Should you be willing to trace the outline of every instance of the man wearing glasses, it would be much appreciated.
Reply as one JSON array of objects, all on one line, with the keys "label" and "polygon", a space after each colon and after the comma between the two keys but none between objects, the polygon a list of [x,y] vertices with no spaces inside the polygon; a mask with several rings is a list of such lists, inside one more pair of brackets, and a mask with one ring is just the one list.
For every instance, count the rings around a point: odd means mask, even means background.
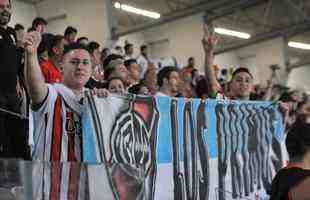
[{"label": "man wearing glasses", "polygon": [[[84,107],[83,103],[84,87],[91,76],[92,72],[91,62],[91,58],[89,53],[84,46],[77,44],[71,44],[66,47],[63,54],[63,59],[61,63],[62,73],[62,83],[50,85],[45,83],[39,67],[37,56],[37,49],[41,40],[41,35],[37,32],[32,32],[26,35],[25,40],[26,59],[25,76],[29,91],[30,97],[32,101],[32,109],[34,121],[34,142],[35,146],[32,155],[33,159],[48,161],[83,161],[82,154],[81,113]],[[100,96],[106,95],[106,90],[96,90],[96,94]]]}]

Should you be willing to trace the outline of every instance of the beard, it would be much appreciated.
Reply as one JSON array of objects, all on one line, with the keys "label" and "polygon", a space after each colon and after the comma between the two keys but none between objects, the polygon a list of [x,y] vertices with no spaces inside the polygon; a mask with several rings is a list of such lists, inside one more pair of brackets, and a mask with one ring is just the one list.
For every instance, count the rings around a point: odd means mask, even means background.
[{"label": "beard", "polygon": [[10,13],[6,11],[2,11],[0,14],[0,25],[2,26],[6,25],[10,22],[11,18],[11,13]]}]

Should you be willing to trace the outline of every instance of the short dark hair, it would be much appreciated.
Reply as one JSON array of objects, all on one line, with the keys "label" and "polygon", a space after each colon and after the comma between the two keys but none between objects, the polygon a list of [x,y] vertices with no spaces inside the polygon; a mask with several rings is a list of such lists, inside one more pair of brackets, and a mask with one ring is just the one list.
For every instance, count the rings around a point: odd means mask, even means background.
[{"label": "short dark hair", "polygon": [[189,56],[188,61],[194,60],[194,57],[190,57]]},{"label": "short dark hair", "polygon": [[170,66],[166,67],[165,67],[158,72],[157,77],[157,82],[159,86],[159,87],[163,86],[163,80],[164,78],[169,79],[170,74],[173,72],[179,72],[179,71],[176,67]]},{"label": "short dark hair", "polygon": [[100,44],[94,41],[90,42],[87,46],[87,48],[90,54],[93,54],[95,50],[100,48]]},{"label": "short dark hair", "polygon": [[127,43],[129,44],[126,44],[124,48],[124,49],[126,53],[129,49],[129,48],[133,47],[133,44]]},{"label": "short dark hair", "polygon": [[32,27],[34,28],[38,26],[39,25],[45,25],[45,27],[48,23],[45,19],[41,17],[39,17],[35,18],[32,22]]},{"label": "short dark hair", "polygon": [[77,29],[71,26],[69,26],[65,29],[64,36],[67,36],[73,33],[77,33]]},{"label": "short dark hair", "polygon": [[147,45],[143,45],[140,47],[140,51],[144,51],[142,50],[147,49]]},{"label": "short dark hair", "polygon": [[308,151],[310,151],[310,124],[303,121],[297,121],[292,127],[289,132],[286,139],[286,147],[291,161],[297,162],[301,162],[303,160],[304,156],[307,152]]},{"label": "short dark hair", "polygon": [[17,24],[14,26],[14,30],[17,31],[21,30],[25,30],[24,26],[21,24]]},{"label": "short dark hair", "polygon": [[232,79],[234,79],[235,76],[240,73],[245,72],[243,73],[248,73],[253,80],[253,76],[248,69],[248,68],[241,67],[239,68],[238,68],[234,71],[232,75]]},{"label": "short dark hair", "polygon": [[35,31],[37,30],[33,27],[29,27],[27,30],[28,33],[34,31]]},{"label": "short dark hair", "polygon": [[103,68],[105,68],[109,65],[111,61],[118,59],[123,59],[123,56],[116,54],[109,54],[111,55],[107,56],[107,59],[106,57],[103,63]]},{"label": "short dark hair", "polygon": [[88,38],[86,37],[81,37],[77,39],[77,43],[79,43],[83,40],[88,40]]},{"label": "short dark hair", "polygon": [[113,60],[122,59],[123,59],[123,57],[119,55],[115,54],[112,54],[108,56],[108,57],[104,59],[103,63],[103,67],[105,72],[104,74],[106,81],[109,78],[112,73],[114,69],[114,67],[112,66],[110,66],[110,64]]},{"label": "short dark hair", "polygon": [[137,63],[137,60],[135,59],[128,59],[130,60],[126,60],[124,63],[125,67],[128,68],[131,64],[136,63]]},{"label": "short dark hair", "polygon": [[39,45],[38,50],[38,54],[41,54],[46,51],[49,51],[49,44],[50,46],[52,39],[53,41],[54,36],[53,34],[47,33],[48,34],[43,34],[42,37],[42,39]]},{"label": "short dark hair", "polygon": [[111,51],[110,50],[109,48],[103,48],[101,52],[103,53],[107,51]]},{"label": "short dark hair", "polygon": [[294,101],[290,92],[286,92],[282,93],[282,94],[279,99],[279,101],[284,102],[293,102]]},{"label": "short dark hair", "polygon": [[132,85],[132,86],[128,88],[128,91],[129,93],[139,95],[139,93],[142,87],[147,87],[142,83],[137,83],[139,84]]},{"label": "short dark hair", "polygon": [[46,51],[48,51],[48,43],[46,41],[42,40],[39,45],[37,51],[37,52],[39,56]]},{"label": "short dark hair", "polygon": [[201,98],[205,95],[209,96],[208,95],[210,94],[210,90],[208,86],[208,82],[206,78],[204,77],[202,78],[201,79],[197,81],[195,89],[196,94],[198,98]]},{"label": "short dark hair", "polygon": [[57,35],[53,37],[50,41],[48,47],[48,55],[50,56],[54,56],[55,54],[53,50],[53,48],[58,46],[64,38],[65,37],[61,35]]},{"label": "short dark hair", "polygon": [[64,55],[74,50],[81,49],[86,50],[88,53],[88,50],[85,46],[78,43],[73,43],[65,46],[63,55]]}]

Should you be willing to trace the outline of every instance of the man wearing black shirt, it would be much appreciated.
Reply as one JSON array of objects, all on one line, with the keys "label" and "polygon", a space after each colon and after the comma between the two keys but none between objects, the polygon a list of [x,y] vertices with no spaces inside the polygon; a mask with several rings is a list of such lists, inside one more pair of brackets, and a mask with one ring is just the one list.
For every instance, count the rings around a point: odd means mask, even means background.
[{"label": "man wearing black shirt", "polygon": [[[8,110],[16,113],[20,113],[20,102],[16,91],[17,81],[17,76],[21,69],[21,58],[20,53],[16,45],[16,34],[13,28],[8,27],[11,17],[11,2],[8,0],[0,0],[0,77],[0,108]],[[27,158],[27,134],[24,128],[24,122],[19,118],[0,110],[0,157]]]}]

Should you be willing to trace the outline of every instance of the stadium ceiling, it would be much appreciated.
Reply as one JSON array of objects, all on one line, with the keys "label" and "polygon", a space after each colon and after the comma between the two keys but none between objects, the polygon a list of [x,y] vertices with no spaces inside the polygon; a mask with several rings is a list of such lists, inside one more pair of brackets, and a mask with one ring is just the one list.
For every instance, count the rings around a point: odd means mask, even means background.
[{"label": "stadium ceiling", "polygon": [[[140,31],[191,15],[204,12],[208,13],[209,18],[214,19],[216,25],[224,26],[226,28],[242,30],[251,34],[252,38],[244,41],[227,36],[221,36],[221,46],[218,48],[217,53],[222,53],[261,42],[278,37],[282,37],[288,41],[295,41],[299,42],[310,43],[310,0],[155,0],[113,0],[112,5],[116,2],[130,5],[135,7],[160,13],[161,19],[153,19],[129,13],[118,9],[113,9],[117,20],[116,35],[119,36]],[[288,48],[288,55],[303,59],[307,59],[309,52],[307,51],[290,48]]]},{"label": "stadium ceiling", "polygon": [[[221,37],[221,47],[220,45],[216,53],[223,53],[270,39],[283,36],[287,40],[301,42],[310,43],[310,0],[155,0],[105,0],[110,2],[113,6],[115,2],[132,6],[141,9],[157,12],[161,14],[161,19],[154,19],[122,11],[113,7],[112,12],[115,17],[115,27],[114,32],[116,37],[132,33],[141,31],[188,16],[204,12],[208,13],[209,18],[214,20],[215,24],[235,30],[242,30],[251,34],[251,39],[244,41],[227,36]],[[309,52],[306,51],[289,48],[289,55],[297,56],[303,58],[307,58]],[[45,0],[19,0],[34,4]]]}]

